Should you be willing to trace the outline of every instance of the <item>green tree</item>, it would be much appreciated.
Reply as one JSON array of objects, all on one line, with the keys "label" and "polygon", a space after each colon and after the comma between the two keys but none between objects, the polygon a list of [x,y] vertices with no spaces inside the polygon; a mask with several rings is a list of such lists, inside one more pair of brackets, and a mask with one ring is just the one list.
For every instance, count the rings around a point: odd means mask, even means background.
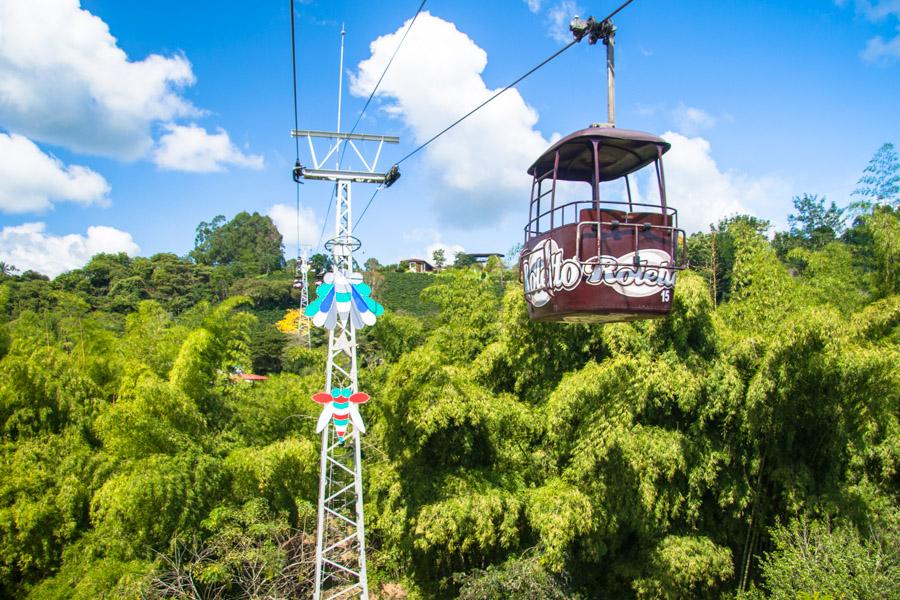
[{"label": "green tree", "polygon": [[288,337],[271,324],[257,321],[249,333],[249,354],[253,372],[259,374],[279,373],[282,369],[282,355],[287,344]]},{"label": "green tree", "polygon": [[877,271],[875,287],[881,296],[900,293],[900,210],[895,210],[888,206],[874,207],[871,217],[868,219],[867,226],[873,241],[873,256]]},{"label": "green tree", "polygon": [[484,266],[485,272],[498,272],[504,270],[505,268],[501,258],[492,254],[488,259]]},{"label": "green tree", "polygon": [[869,162],[862,176],[857,183],[859,187],[853,192],[854,196],[862,197],[864,203],[879,204],[892,204],[896,206],[900,200],[900,161],[892,143],[884,143]]},{"label": "green tree", "polygon": [[270,217],[254,213],[240,212],[231,221],[225,222],[224,217],[219,215],[210,223],[203,222],[198,226],[194,249],[190,255],[197,263],[209,265],[234,265],[241,273],[267,273],[284,267],[283,244],[282,237]]},{"label": "green tree", "polygon": [[552,572],[546,569],[537,556],[516,559],[511,559],[499,566],[490,566],[486,569],[475,569],[467,575],[459,574],[454,578],[461,586],[458,600],[505,600],[511,598],[527,600],[574,600],[579,597],[569,589],[568,578],[564,575]]},{"label": "green tree", "polygon": [[663,539],[650,555],[649,575],[636,581],[634,585],[638,598],[668,599],[718,597],[714,592],[717,584],[726,581],[732,577],[734,569],[730,550],[717,545],[705,536],[680,536],[670,535]]},{"label": "green tree", "polygon": [[835,524],[827,520],[810,520],[806,518],[794,518],[785,526],[776,526],[773,531],[774,550],[766,554],[761,566],[764,585],[768,597],[776,600],[800,598],[804,593],[812,597],[855,598],[863,600],[895,597],[900,576],[900,541],[896,525],[886,530],[888,537],[864,538],[851,524]]},{"label": "green tree", "polygon": [[15,275],[19,271],[14,265],[1,261],[0,262],[0,282],[4,279],[9,278]]},{"label": "green tree", "polygon": [[387,312],[379,318],[375,325],[367,331],[368,337],[374,347],[368,346],[363,349],[368,354],[376,354],[379,361],[394,362],[423,342],[425,337],[422,324],[419,320],[411,316]]},{"label": "green tree", "polygon": [[131,260],[125,253],[111,254],[102,253],[93,256],[81,270],[81,274],[87,281],[90,287],[90,294],[96,296],[108,295],[111,286],[115,281],[131,277]]},{"label": "green tree", "polygon": [[[413,597],[587,597],[890,597],[897,577],[897,505],[900,456],[900,296],[897,291],[898,212],[885,203],[868,209],[843,236],[815,239],[800,221],[781,262],[763,222],[739,215],[691,239],[693,269],[680,273],[668,318],[599,325],[531,322],[520,288],[479,269],[452,269],[433,277],[384,270],[365,274],[390,312],[359,333],[361,389],[373,397],[363,408],[367,531],[372,590],[396,581]],[[86,266],[50,281],[37,275],[6,277],[0,284],[0,597],[45,600],[151,597],[298,597],[308,594],[320,437],[313,431],[321,408],[309,396],[323,389],[327,349],[318,329],[311,348],[268,337],[293,278],[289,271],[254,276],[237,263],[207,266],[166,253],[147,259],[101,254]],[[284,367],[259,385],[232,381],[234,366],[261,368],[259,360]],[[225,224],[208,225],[201,244]]]},{"label": "green tree", "polygon": [[845,218],[844,209],[839,209],[833,201],[829,206],[825,205],[825,198],[817,195],[804,194],[793,198],[793,203],[796,213],[788,215],[789,231],[777,233],[774,242],[779,257],[785,258],[791,249],[798,246],[814,250],[820,249],[840,236],[844,229]]},{"label": "green tree", "polygon": [[474,259],[471,255],[462,252],[458,252],[455,257],[454,264],[455,267],[468,267],[476,263]]},{"label": "green tree", "polygon": [[315,253],[310,258],[310,265],[314,272],[316,277],[322,277],[327,272],[331,271],[332,267],[332,261],[331,257],[321,253]]},{"label": "green tree", "polygon": [[749,215],[738,215],[722,219],[717,225],[711,225],[709,233],[700,232],[692,234],[687,242],[688,254],[688,262],[691,268],[701,274],[707,280],[711,294],[717,304],[727,300],[731,294],[735,255],[735,229],[745,227],[762,235],[766,233],[770,226],[769,222]]},{"label": "green tree", "polygon": [[249,365],[249,330],[255,319],[252,315],[235,310],[250,302],[247,297],[232,297],[209,311],[203,320],[201,326],[190,333],[180,348],[169,375],[169,380],[189,397],[198,403],[205,414],[212,416],[220,414],[216,387],[227,381],[229,375],[236,366]]},{"label": "green tree", "polygon": [[213,264],[212,248],[218,229],[227,222],[224,215],[218,215],[210,222],[202,222],[196,227],[196,232],[194,249],[191,254],[195,261],[202,264]]},{"label": "green tree", "polygon": [[169,310],[176,314],[181,313],[196,303],[199,298],[195,295],[198,291],[196,274],[192,262],[170,253],[161,253],[153,256],[150,260],[152,271],[149,278],[147,293],[150,298],[157,301]]},{"label": "green tree", "polygon": [[443,268],[446,262],[445,252],[443,248],[438,248],[432,252],[432,260],[435,267],[439,270]]},{"label": "green tree", "polygon": [[292,297],[292,280],[286,279],[268,279],[257,276],[237,279],[229,289],[229,296],[241,295],[251,298],[255,307],[261,309],[272,309],[285,310],[295,305],[295,301]]}]

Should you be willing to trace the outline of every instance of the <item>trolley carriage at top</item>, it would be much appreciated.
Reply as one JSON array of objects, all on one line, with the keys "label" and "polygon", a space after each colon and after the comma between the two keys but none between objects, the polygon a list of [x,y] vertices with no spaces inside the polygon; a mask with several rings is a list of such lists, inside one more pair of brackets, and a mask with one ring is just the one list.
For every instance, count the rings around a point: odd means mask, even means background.
[{"label": "trolley carriage at top", "polygon": [[[662,317],[671,311],[677,271],[686,267],[686,235],[678,226],[676,210],[667,204],[662,156],[671,144],[652,134],[615,128],[612,41],[614,30],[610,24],[576,20],[571,29],[580,40],[578,24],[587,28],[580,31],[581,36],[591,33],[592,43],[602,38],[608,49],[610,123],[579,130],[553,144],[527,169],[533,180],[529,214],[520,261],[520,274],[530,317],[539,321],[587,322],[613,322]],[[658,203],[635,200],[636,193],[628,176],[647,169],[658,193]],[[624,183],[624,201],[621,196],[603,197],[601,184],[620,180]],[[574,199],[560,193],[560,182],[580,182],[586,184]]]}]

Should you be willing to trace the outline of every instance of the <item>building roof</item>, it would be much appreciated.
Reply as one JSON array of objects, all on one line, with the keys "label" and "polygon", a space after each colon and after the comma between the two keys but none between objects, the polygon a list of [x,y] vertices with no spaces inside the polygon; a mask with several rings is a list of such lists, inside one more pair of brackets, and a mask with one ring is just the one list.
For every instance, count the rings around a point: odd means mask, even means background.
[{"label": "building roof", "polygon": [[263,381],[268,379],[268,377],[261,375],[245,373],[239,373],[232,376],[235,379],[246,381]]}]

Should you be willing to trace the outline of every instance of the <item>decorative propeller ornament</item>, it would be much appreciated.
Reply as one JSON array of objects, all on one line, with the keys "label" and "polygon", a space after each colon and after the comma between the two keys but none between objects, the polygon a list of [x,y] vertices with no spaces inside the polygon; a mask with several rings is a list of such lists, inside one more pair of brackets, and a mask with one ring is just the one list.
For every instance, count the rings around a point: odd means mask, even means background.
[{"label": "decorative propeller ornament", "polygon": [[359,412],[358,405],[366,402],[370,399],[369,395],[359,392],[353,393],[350,387],[340,388],[334,387],[330,393],[322,392],[314,394],[311,398],[316,402],[323,405],[323,409],[317,423],[317,433],[322,431],[327,425],[329,420],[333,420],[334,426],[339,439],[342,444],[350,421],[360,432],[365,433],[366,429]]},{"label": "decorative propeller ornament", "polygon": [[352,273],[348,278],[339,273],[327,273],[324,278],[324,282],[316,288],[316,298],[306,309],[305,314],[312,319],[314,325],[330,330],[333,330],[338,321],[345,324],[349,318],[355,329],[359,329],[367,325],[374,325],[377,319],[384,311],[383,307],[370,297],[371,289],[364,281],[361,273]]}]

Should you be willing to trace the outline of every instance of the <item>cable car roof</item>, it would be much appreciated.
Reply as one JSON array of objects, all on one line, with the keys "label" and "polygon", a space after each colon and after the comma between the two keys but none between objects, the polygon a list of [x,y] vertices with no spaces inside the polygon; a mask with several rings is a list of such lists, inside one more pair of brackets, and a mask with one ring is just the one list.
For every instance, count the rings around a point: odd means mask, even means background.
[{"label": "cable car roof", "polygon": [[593,140],[599,140],[599,181],[612,181],[636,171],[657,159],[659,148],[663,154],[670,149],[670,144],[658,136],[644,132],[606,127],[591,127],[571,134],[555,143],[542,154],[528,170],[529,175],[540,175],[552,171],[557,149],[559,153],[560,159],[557,176],[558,180],[591,182],[594,177]]}]

